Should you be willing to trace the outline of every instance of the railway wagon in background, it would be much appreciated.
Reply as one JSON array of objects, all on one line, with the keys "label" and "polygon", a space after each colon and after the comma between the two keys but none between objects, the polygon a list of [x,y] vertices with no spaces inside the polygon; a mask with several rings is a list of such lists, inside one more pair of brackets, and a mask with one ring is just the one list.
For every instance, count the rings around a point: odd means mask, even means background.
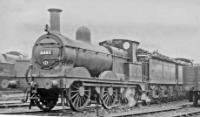
[{"label": "railway wagon in background", "polygon": [[192,66],[188,66],[183,68],[184,74],[184,87],[185,89],[188,93],[188,98],[191,103],[192,101],[194,106],[198,106],[198,101],[200,97],[200,67],[199,65],[195,66],[196,65]]},{"label": "railway wagon in background", "polygon": [[0,90],[2,91],[7,90],[22,89],[22,90],[26,88],[28,86],[26,81],[25,78],[25,74],[27,69],[30,64],[30,60],[26,59],[24,59],[24,57],[18,55],[20,55],[19,53],[16,55],[17,52],[12,51],[5,54],[1,54],[0,57]]}]

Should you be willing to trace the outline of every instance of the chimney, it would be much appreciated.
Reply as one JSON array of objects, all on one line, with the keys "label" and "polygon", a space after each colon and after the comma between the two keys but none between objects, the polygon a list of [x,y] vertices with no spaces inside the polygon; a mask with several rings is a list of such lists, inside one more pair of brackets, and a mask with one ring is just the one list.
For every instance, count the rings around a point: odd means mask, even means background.
[{"label": "chimney", "polygon": [[51,31],[60,32],[60,12],[62,12],[62,10],[61,9],[51,8],[52,9],[48,9],[48,10],[50,14],[50,27]]}]

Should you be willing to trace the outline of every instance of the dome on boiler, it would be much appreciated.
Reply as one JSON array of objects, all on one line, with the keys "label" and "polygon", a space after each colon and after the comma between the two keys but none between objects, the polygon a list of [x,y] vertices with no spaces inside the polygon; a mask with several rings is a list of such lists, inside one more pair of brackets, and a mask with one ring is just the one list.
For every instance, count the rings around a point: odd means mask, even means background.
[{"label": "dome on boiler", "polygon": [[76,40],[80,40],[81,41],[90,43],[91,41],[91,35],[90,31],[87,27],[83,26],[82,26],[78,28],[76,32]]}]

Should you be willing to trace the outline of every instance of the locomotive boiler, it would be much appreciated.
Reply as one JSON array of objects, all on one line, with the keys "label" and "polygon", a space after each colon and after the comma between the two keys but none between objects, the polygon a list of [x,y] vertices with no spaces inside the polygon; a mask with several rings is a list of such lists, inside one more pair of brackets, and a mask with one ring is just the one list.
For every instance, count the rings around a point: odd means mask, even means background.
[{"label": "locomotive boiler", "polygon": [[[60,35],[54,34],[48,34],[42,36],[37,40],[35,45],[33,49],[33,61],[37,61],[38,67],[42,68],[43,69],[50,69],[60,64],[59,62],[61,61],[67,65],[65,66],[78,67],[83,67],[87,69],[91,74],[92,72],[92,76],[98,76],[102,71],[111,70],[112,66],[112,56],[111,56],[109,51],[105,48],[100,46],[95,46],[90,43],[85,41],[81,39],[82,41],[71,40],[67,38]],[[87,31],[88,29],[84,27],[81,27],[79,31],[86,33],[89,35],[89,31]],[[123,55],[123,52],[119,54]],[[76,34],[79,35],[79,33]]]},{"label": "locomotive boiler", "polygon": [[[157,54],[148,53],[146,54],[140,53],[138,48],[139,42],[125,39],[117,39],[107,40],[99,43],[99,45],[95,45],[91,43],[91,34],[88,28],[84,27],[79,28],[76,33],[76,39],[71,39],[63,35],[60,31],[60,12],[63,10],[57,9],[49,9],[50,15],[50,27],[47,25],[45,29],[46,33],[38,38],[33,47],[32,54],[32,64],[28,69],[26,73],[26,80],[31,88],[28,92],[27,95],[30,100],[30,108],[32,105],[36,105],[41,109],[45,111],[49,111],[56,105],[59,98],[61,98],[62,106],[69,106],[76,111],[82,111],[87,106],[94,102],[103,106],[104,108],[109,109],[116,105],[125,105],[131,107],[135,105],[140,101],[150,101],[150,99],[165,99],[173,97],[176,91],[180,91],[182,86],[182,71],[181,67],[185,65],[178,62],[174,59],[170,59],[167,57]],[[177,85],[179,89],[176,89]]]}]

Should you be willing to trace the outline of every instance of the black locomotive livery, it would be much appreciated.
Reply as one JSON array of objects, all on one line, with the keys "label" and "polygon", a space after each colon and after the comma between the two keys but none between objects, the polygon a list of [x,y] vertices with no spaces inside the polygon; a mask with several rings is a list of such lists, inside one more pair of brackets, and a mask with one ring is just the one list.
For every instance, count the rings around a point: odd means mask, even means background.
[{"label": "black locomotive livery", "polygon": [[183,66],[191,66],[193,62],[182,59],[173,59],[156,52],[152,53],[138,48],[139,42],[125,39],[117,39],[107,40],[99,43],[99,45],[93,45],[91,42],[91,35],[89,29],[85,27],[80,27],[76,33],[76,40],[73,40],[63,35],[60,31],[60,21],[59,13],[62,11],[59,9],[49,9],[50,15],[50,28],[46,25],[46,33],[38,38],[34,45],[32,52],[32,64],[27,71],[26,75],[26,79],[30,86],[29,96],[30,100],[30,106],[36,105],[41,109],[45,111],[50,111],[57,103],[60,97],[64,106],[69,106],[76,111],[81,111],[94,102],[102,105],[104,108],[109,109],[117,105],[125,105],[131,107],[136,105],[140,101],[148,102],[154,100],[158,100],[165,99],[169,100],[184,96],[183,79]]}]

